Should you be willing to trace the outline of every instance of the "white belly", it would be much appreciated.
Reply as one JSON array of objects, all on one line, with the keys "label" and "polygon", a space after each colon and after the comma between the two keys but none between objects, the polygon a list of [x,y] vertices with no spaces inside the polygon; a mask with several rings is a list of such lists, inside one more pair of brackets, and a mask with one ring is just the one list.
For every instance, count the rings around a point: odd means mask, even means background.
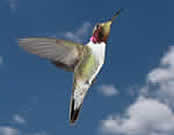
[{"label": "white belly", "polygon": [[82,82],[78,81],[78,85],[76,87],[74,91],[74,98],[76,102],[75,101],[75,105],[74,108],[78,108],[81,105],[88,90],[88,89],[99,72],[102,67],[104,63],[105,55],[105,47],[106,47],[105,43],[97,44],[95,44],[90,41],[87,45],[87,46],[91,48],[92,52],[95,57],[96,63],[96,67],[94,67],[95,69],[94,68],[94,73],[90,77],[88,81],[88,82],[87,84],[85,79],[85,83],[83,80]]},{"label": "white belly", "polygon": [[92,52],[95,57],[97,65],[97,68],[95,73],[94,73],[89,81],[91,83],[96,76],[98,74],[104,63],[105,57],[105,52],[106,44],[103,42],[99,44],[94,44],[94,43],[90,41],[87,45],[88,46],[91,48]]}]

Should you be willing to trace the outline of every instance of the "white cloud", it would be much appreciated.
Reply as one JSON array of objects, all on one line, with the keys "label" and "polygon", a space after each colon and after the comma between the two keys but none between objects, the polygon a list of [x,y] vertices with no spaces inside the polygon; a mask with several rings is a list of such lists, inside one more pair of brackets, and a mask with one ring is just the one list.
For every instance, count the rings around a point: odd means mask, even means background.
[{"label": "white cloud", "polygon": [[25,119],[21,116],[17,114],[13,116],[13,121],[19,124],[25,124],[26,123]]},{"label": "white cloud", "polygon": [[14,128],[5,126],[1,126],[0,129],[0,135],[19,135],[20,134],[18,130]]},{"label": "white cloud", "polygon": [[[170,50],[162,57],[159,67],[153,69],[147,76],[147,82],[150,84],[148,84],[150,87],[153,86],[153,89],[152,88],[148,88],[147,91],[149,95],[151,94],[156,96],[156,98],[160,98],[162,100],[167,102],[172,105],[174,101],[174,46],[172,46],[168,49]],[[154,88],[154,86],[155,86],[157,87]]]},{"label": "white cloud", "polygon": [[174,48],[173,46],[169,48],[169,50],[164,56],[161,60],[160,65],[159,67],[154,69],[149,73],[147,77],[148,81],[152,82],[153,83],[161,83],[172,80],[173,82],[174,78],[174,69],[173,71],[174,67]]},{"label": "white cloud", "polygon": [[137,101],[126,109],[124,115],[110,115],[107,119],[102,121],[102,124],[101,129],[106,133],[111,133],[117,135],[173,135],[174,131],[174,111],[173,113],[174,107],[173,103],[174,101],[174,46],[171,46],[168,51],[161,59],[159,66],[155,68],[147,74],[147,80],[145,83],[139,90]]},{"label": "white cloud", "polygon": [[117,88],[113,85],[102,85],[98,87],[98,90],[104,94],[106,96],[113,96],[119,94],[119,92]]},{"label": "white cloud", "polygon": [[83,23],[83,24],[77,31],[73,32],[66,32],[64,35],[64,37],[73,41],[75,41],[81,43],[85,37],[89,34],[89,32],[91,25],[89,22],[87,22]]},{"label": "white cloud", "polygon": [[17,0],[8,0],[9,7],[11,10],[11,11],[15,12],[17,7]]},{"label": "white cloud", "polygon": [[129,135],[172,135],[174,132],[174,114],[170,108],[165,104],[161,103],[155,99],[140,97],[134,104],[129,107],[123,116],[111,116],[107,119],[103,121],[102,122],[102,131],[103,129],[105,133],[110,133],[118,135],[118,134]]}]

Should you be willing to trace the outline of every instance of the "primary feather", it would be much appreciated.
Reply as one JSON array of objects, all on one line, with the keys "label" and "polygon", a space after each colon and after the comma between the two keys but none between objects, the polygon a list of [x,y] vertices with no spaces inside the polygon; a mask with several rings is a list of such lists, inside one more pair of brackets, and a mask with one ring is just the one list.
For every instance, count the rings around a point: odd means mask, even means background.
[{"label": "primary feather", "polygon": [[45,58],[49,60],[54,64],[59,67],[64,69],[68,71],[74,71],[75,66],[76,66],[80,59],[81,51],[85,48],[83,45],[69,41],[63,40],[59,40],[55,38],[22,38],[24,39],[19,39],[19,45],[25,49],[27,51],[36,55],[40,56],[41,58]]}]

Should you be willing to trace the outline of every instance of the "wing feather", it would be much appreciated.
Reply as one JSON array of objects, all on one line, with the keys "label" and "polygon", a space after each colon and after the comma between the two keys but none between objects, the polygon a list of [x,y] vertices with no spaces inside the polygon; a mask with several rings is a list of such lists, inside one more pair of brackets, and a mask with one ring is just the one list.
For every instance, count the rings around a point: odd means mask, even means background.
[{"label": "wing feather", "polygon": [[27,38],[19,39],[19,45],[25,49],[27,51],[31,53],[39,56],[42,58],[48,59],[49,60],[54,64],[59,67],[64,69],[68,71],[74,71],[74,68],[75,66],[78,62],[80,58],[81,52],[84,48],[85,50],[85,46],[81,45],[82,44],[75,43],[71,41],[61,40],[54,38],[46,38],[42,37],[44,38]]}]

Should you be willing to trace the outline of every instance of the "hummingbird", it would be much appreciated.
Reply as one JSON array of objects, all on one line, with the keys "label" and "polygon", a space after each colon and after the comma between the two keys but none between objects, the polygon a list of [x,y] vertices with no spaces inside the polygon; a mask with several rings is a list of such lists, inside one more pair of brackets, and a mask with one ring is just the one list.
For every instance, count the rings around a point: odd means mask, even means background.
[{"label": "hummingbird", "polygon": [[65,70],[66,71],[72,72],[74,73],[73,80],[72,92],[71,97],[69,113],[69,121],[72,125],[73,124],[77,121],[79,114],[81,108],[89,88],[92,86],[95,81],[96,77],[100,71],[104,63],[105,59],[105,53],[107,41],[110,33],[112,23],[117,17],[120,14],[121,10],[120,8],[113,17],[108,21],[101,23],[97,23],[94,28],[92,34],[92,35],[88,43],[85,45],[71,41],[54,38],[44,37],[30,37],[22,38],[18,40],[19,46],[21,46],[25,50],[31,53],[39,56],[42,58],[49,60],[57,67]]}]

